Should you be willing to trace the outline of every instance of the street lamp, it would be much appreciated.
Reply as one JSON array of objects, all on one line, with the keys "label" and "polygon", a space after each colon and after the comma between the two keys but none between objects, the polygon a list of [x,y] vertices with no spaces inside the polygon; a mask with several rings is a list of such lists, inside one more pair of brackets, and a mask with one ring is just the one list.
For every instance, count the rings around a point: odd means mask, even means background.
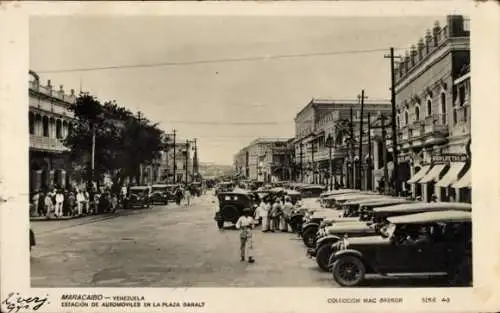
[{"label": "street lamp", "polygon": [[332,157],[333,139],[331,135],[332,134],[329,134],[326,140],[326,144],[329,149],[329,170],[330,186],[330,190],[333,190],[333,176]]}]

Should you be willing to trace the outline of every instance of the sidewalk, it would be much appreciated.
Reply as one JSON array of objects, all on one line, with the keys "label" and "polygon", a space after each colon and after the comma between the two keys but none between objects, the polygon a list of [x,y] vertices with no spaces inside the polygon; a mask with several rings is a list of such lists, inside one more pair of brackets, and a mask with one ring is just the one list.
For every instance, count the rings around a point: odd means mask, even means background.
[{"label": "sidewalk", "polygon": [[30,221],[32,222],[45,221],[47,222],[52,221],[58,221],[71,220],[85,218],[90,218],[107,217],[117,215],[122,213],[123,209],[119,209],[114,212],[103,213],[91,215],[73,216],[67,216],[57,217],[53,216],[49,217],[45,216],[34,216],[30,217]]}]

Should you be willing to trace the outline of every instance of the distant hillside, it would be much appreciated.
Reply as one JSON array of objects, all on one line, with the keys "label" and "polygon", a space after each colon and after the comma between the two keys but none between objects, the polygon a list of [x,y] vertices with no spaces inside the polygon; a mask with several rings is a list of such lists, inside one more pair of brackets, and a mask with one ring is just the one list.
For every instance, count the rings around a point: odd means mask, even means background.
[{"label": "distant hillside", "polygon": [[199,167],[200,174],[204,177],[217,176],[229,176],[233,174],[233,167],[230,165],[220,165],[213,163],[206,163],[200,162]]}]

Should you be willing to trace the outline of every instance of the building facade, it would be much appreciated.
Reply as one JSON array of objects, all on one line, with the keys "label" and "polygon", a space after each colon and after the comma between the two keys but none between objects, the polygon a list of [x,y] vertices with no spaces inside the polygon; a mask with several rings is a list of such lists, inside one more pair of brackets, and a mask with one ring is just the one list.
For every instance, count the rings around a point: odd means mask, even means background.
[{"label": "building facade", "polygon": [[288,181],[293,178],[293,151],[290,138],[257,138],[248,145],[240,150],[234,157],[234,166],[236,175],[250,179],[267,182]]},{"label": "building facade", "polygon": [[[294,161],[297,169],[297,180],[306,183],[325,184],[329,183],[354,187],[353,183],[361,178],[361,166],[356,161],[359,157],[359,147],[361,116],[361,103],[359,99],[312,99],[295,117]],[[366,159],[371,151],[378,152],[378,145],[368,139],[368,115],[372,121],[378,114],[388,114],[391,106],[389,100],[364,100],[363,125],[362,158]],[[372,170],[370,166],[368,180],[364,184],[369,186],[373,179]],[[332,171],[333,175],[330,180],[330,151],[331,149]],[[378,162],[379,157],[375,156]]]},{"label": "building facade", "polygon": [[69,159],[69,149],[63,145],[63,140],[68,134],[74,122],[73,112],[69,109],[77,100],[73,89],[69,94],[64,91],[63,86],[57,88],[52,85],[50,79],[45,86],[41,84],[39,77],[35,72],[30,71],[29,90],[29,140],[30,192],[46,191],[55,187],[64,188],[70,185],[71,181],[70,176],[74,169]]},{"label": "building facade", "polygon": [[[470,165],[470,159],[465,148],[470,140],[470,79],[468,72],[470,61],[470,33],[468,27],[468,20],[462,16],[447,16],[446,23],[442,28],[437,21],[432,30],[428,30],[423,38],[407,52],[395,69],[395,84],[397,115],[396,117],[398,133],[398,174],[409,172],[409,176],[399,177],[403,189],[411,189],[413,195],[429,202],[434,194],[440,202],[458,198],[463,192],[456,193],[450,186],[467,172]],[[389,151],[393,149],[392,142],[388,141]]]}]

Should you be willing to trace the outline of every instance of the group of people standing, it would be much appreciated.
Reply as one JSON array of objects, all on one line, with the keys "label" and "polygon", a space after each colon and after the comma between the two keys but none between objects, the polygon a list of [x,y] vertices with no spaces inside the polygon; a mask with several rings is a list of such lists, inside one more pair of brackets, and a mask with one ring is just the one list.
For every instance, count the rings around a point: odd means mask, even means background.
[{"label": "group of people standing", "polygon": [[96,191],[89,191],[86,189],[68,189],[56,188],[50,191],[35,192],[31,197],[30,210],[30,215],[50,218],[73,217],[103,213],[116,211],[123,198],[121,194],[112,193],[108,190]]},{"label": "group of people standing", "polygon": [[263,199],[255,211],[255,219],[261,223],[263,232],[273,232],[277,231],[288,232],[289,228],[289,219],[294,209],[294,206],[290,198],[286,196],[279,196],[272,198],[267,198]]}]

